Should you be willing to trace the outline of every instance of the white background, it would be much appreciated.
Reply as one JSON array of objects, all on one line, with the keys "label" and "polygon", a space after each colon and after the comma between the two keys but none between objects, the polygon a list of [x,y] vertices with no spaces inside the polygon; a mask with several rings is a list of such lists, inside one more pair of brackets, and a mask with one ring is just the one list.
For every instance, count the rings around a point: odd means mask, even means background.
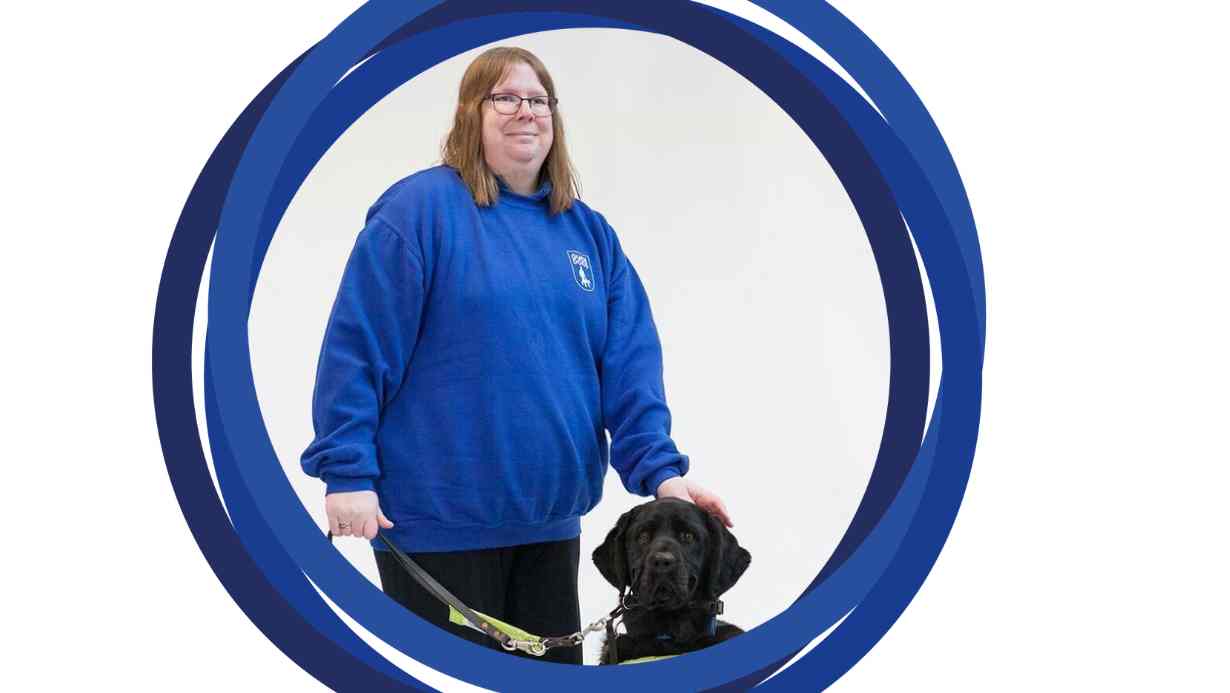
[{"label": "white background", "polygon": [[[988,281],[989,328],[982,432],[966,501],[936,568],[898,624],[833,690],[1226,689],[1229,678],[1220,664],[1227,610],[1223,494],[1227,482],[1225,286],[1219,272],[1228,246],[1222,205],[1228,147],[1220,15],[1195,3],[1174,4],[1162,15],[1106,4],[1035,3],[1027,9],[972,2],[838,4],[900,67],[939,124],[965,180],[979,226]],[[0,50],[9,69],[3,123],[5,351],[3,412],[10,542],[5,563],[6,688],[59,689],[98,684],[144,688],[320,690],[321,686],[277,650],[236,607],[197,550],[173,496],[156,437],[149,381],[153,302],[169,236],[188,191],[210,151],[246,103],[282,67],[354,9],[354,2],[143,4],[8,11]]]}]

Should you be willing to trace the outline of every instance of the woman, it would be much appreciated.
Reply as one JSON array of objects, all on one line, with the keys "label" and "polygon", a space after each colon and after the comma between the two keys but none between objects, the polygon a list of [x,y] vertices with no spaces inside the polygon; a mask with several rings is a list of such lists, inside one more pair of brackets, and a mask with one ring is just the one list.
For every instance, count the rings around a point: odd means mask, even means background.
[{"label": "woman", "polygon": [[[600,500],[608,456],[629,492],[691,500],[731,524],[720,498],[684,478],[690,464],[669,437],[670,421],[662,386],[661,348],[643,286],[603,217],[579,201],[552,79],[536,56],[519,48],[495,48],[476,58],[462,78],[454,125],[443,146],[443,165],[418,172],[392,186],[371,208],[346,268],[321,349],[313,410],[316,438],[302,455],[303,469],[326,482],[326,509],[332,533],[373,539],[380,530],[468,606],[537,634],[561,636],[581,629],[577,592],[580,518]],[[476,643],[498,646],[482,634],[447,623],[448,608],[425,592],[374,542],[383,591],[422,617]],[[553,649],[545,659],[581,664],[580,647]]]}]

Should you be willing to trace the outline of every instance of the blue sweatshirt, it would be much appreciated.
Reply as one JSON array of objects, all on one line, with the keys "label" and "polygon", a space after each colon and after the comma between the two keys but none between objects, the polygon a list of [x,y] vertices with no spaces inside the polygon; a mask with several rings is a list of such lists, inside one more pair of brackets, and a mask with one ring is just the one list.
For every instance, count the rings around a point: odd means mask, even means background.
[{"label": "blue sweatshirt", "polygon": [[688,461],[670,438],[670,416],[664,396],[661,347],[643,286],[605,218],[578,200],[563,214],[549,215],[549,183],[529,197],[502,188],[497,204],[479,208],[454,168],[439,166],[416,173],[394,185],[372,206],[348,262],[325,333],[315,386],[313,417],[316,438],[301,456],[303,471],[326,481],[327,493],[375,489],[383,512],[397,526],[383,533],[405,551],[454,551],[569,539],[580,534],[580,517],[598,504],[609,459],[629,492],[650,497],[664,480],[687,473]]}]

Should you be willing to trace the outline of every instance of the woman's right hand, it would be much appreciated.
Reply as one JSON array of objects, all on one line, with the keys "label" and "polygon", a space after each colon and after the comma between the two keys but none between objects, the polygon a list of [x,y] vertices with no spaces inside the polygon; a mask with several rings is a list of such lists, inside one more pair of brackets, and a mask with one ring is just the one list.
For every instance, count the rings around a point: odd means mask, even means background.
[{"label": "woman's right hand", "polygon": [[355,491],[353,492],[338,492],[326,495],[326,509],[330,530],[334,536],[348,536],[363,537],[370,540],[375,538],[380,528],[389,529],[395,526],[381,512],[375,491]]}]

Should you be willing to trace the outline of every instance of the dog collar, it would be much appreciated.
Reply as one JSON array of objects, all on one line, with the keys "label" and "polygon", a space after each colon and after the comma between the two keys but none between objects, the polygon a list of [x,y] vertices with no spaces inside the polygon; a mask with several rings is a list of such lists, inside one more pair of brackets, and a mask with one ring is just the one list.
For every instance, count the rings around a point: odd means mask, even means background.
[{"label": "dog collar", "polygon": [[[717,621],[716,616],[711,614],[707,620],[705,628],[705,632],[710,638],[716,635],[716,625]],[[674,640],[674,636],[669,633],[663,633],[656,636],[656,639],[660,641],[670,641]]]}]

